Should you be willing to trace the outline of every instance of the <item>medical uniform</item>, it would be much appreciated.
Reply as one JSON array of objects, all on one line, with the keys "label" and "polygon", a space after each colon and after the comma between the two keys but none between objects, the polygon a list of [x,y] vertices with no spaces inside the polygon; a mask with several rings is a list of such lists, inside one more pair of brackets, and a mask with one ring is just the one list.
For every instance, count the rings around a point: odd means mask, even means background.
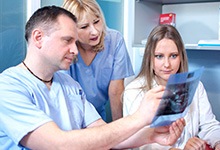
[{"label": "medical uniform", "polygon": [[[173,147],[179,148],[183,149],[185,145],[189,138],[196,136],[200,137],[203,140],[207,141],[208,144],[212,146],[218,141],[220,141],[220,123],[216,120],[215,116],[212,111],[211,106],[208,100],[207,94],[202,83],[203,82],[199,82],[197,89],[193,98],[192,102],[186,115],[184,118],[186,122],[186,125],[183,132],[181,136]],[[126,115],[132,114],[137,110],[144,96],[144,92],[138,88],[144,85],[144,78],[140,78],[133,81],[127,86],[126,86],[124,95],[123,100],[123,116],[128,116]],[[150,144],[148,145],[143,146],[138,150],[146,150],[150,149],[157,150],[165,150],[169,149],[169,147],[161,146],[158,144]],[[157,86],[156,82],[154,80],[153,85],[153,87]]]},{"label": "medical uniform", "polygon": [[24,149],[19,144],[20,140],[26,135],[40,126],[48,122],[53,121],[63,130],[71,130],[85,128],[90,124],[95,121],[101,118],[95,109],[94,106],[85,99],[85,95],[80,85],[67,75],[60,72],[54,73],[53,80],[50,91],[46,86],[46,85],[35,77],[27,70],[22,69],[18,67],[13,67],[4,71],[0,76],[0,150],[11,150]]},{"label": "medical uniform", "polygon": [[109,98],[108,92],[108,88],[111,80],[116,80],[125,78],[134,75],[131,63],[127,50],[124,40],[122,36],[117,30],[108,29],[105,38],[105,46],[104,50],[98,53],[90,65],[88,66],[85,64],[79,52],[78,59],[77,64],[72,64],[68,73],[77,81],[79,82],[86,94],[87,98],[95,107],[104,120],[106,120],[105,105]]}]

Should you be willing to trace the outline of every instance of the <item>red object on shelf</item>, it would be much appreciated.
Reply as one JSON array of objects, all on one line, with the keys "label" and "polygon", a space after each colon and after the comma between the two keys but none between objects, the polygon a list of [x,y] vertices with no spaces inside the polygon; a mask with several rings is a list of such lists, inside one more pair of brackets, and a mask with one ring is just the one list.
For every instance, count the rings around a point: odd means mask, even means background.
[{"label": "red object on shelf", "polygon": [[168,13],[164,14],[160,14],[159,24],[169,24],[175,26],[176,24],[176,14],[174,13]]}]

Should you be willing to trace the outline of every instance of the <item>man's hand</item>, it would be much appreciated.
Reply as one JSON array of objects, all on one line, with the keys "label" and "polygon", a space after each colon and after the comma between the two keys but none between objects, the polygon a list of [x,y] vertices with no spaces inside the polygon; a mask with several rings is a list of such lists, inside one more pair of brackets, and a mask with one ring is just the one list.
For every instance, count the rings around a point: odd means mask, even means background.
[{"label": "man's hand", "polygon": [[179,119],[171,124],[170,126],[160,127],[154,129],[154,133],[152,133],[152,137],[153,141],[162,145],[170,145],[170,146],[176,143],[177,140],[180,136],[185,126],[185,121],[182,117],[181,119]]},{"label": "man's hand", "polygon": [[[138,110],[138,115],[140,119],[144,121],[145,121],[145,125],[149,125],[152,122],[153,118],[155,115],[161,100],[165,89],[165,86],[158,86],[146,92]],[[143,119],[144,117],[144,120]]]}]

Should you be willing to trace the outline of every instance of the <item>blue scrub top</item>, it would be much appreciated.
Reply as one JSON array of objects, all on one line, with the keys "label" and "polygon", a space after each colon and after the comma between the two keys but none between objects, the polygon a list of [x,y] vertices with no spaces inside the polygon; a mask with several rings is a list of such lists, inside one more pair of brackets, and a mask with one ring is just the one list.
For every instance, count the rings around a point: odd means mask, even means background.
[{"label": "blue scrub top", "polygon": [[80,83],[86,94],[87,98],[95,107],[98,112],[105,121],[106,119],[105,105],[109,98],[108,92],[108,88],[111,80],[123,79],[130,76],[134,75],[133,69],[127,49],[122,35],[118,31],[108,28],[105,39],[105,46],[104,50],[98,53],[90,65],[88,66],[85,64],[79,52],[78,59],[77,64],[72,64],[68,72],[74,79]]},{"label": "blue scrub top", "polygon": [[61,129],[66,131],[71,130],[85,128],[90,124],[95,121],[101,118],[95,109],[93,105],[86,100],[85,95],[80,85],[69,76],[65,74],[58,72],[54,74],[53,82],[50,91],[44,83],[39,80],[26,70],[18,67],[13,67],[4,71],[0,76],[0,149],[8,150],[9,149],[17,150],[18,149],[26,149],[19,144],[20,140],[27,134],[42,125],[50,121],[54,121]]}]

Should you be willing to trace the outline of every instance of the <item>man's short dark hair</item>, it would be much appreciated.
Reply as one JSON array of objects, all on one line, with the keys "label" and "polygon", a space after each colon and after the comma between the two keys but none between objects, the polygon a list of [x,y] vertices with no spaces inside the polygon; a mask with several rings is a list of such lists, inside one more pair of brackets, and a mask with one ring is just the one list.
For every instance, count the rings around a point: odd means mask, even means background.
[{"label": "man's short dark hair", "polygon": [[43,7],[34,12],[34,13],[27,22],[25,28],[25,38],[27,42],[30,37],[32,32],[35,27],[40,26],[45,29],[48,30],[50,30],[57,21],[58,16],[63,15],[67,16],[72,19],[75,23],[77,23],[77,19],[76,19],[75,15],[74,15],[70,12],[63,8],[56,6],[46,6],[44,7]]}]

